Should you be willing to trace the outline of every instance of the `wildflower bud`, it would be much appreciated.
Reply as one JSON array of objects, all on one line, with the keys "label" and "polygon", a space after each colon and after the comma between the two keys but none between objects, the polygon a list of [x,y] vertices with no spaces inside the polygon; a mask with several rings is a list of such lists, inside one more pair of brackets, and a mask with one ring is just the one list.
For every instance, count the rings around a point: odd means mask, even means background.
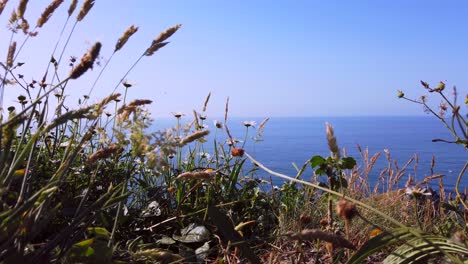
[{"label": "wildflower bud", "polygon": [[353,218],[358,214],[355,204],[346,200],[342,199],[337,203],[335,208],[337,215],[338,215],[343,219],[347,221],[349,221]]},{"label": "wildflower bud", "polygon": [[377,228],[374,229],[370,232],[369,237],[372,238],[382,233],[382,230],[381,230]]},{"label": "wildflower bud", "polygon": [[445,88],[445,82],[444,84],[442,81],[438,83],[440,84],[433,90],[439,92],[440,92],[444,90]]},{"label": "wildflower bud", "polygon": [[301,214],[300,217],[300,223],[303,225],[307,225],[311,223],[312,219],[312,217],[310,215],[306,214]]},{"label": "wildflower bud", "polygon": [[398,90],[398,96],[397,94],[398,98],[402,98],[406,95],[400,90]]},{"label": "wildflower bud", "polygon": [[430,88],[428,83],[425,82],[421,80],[420,82],[423,86],[424,88],[429,89]]},{"label": "wildflower bud", "polygon": [[233,148],[231,152],[232,156],[235,157],[242,157],[244,154],[244,150],[241,148]]}]

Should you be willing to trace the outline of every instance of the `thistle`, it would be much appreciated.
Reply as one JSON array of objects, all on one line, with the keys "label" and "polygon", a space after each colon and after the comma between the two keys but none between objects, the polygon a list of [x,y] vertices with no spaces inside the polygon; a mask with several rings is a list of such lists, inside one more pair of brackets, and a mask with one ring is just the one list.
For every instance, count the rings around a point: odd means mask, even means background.
[{"label": "thistle", "polygon": [[37,22],[37,27],[41,28],[50,18],[55,10],[63,3],[63,0],[55,0],[50,4],[49,4],[41,15]]},{"label": "thistle", "polygon": [[100,42],[96,42],[92,48],[83,56],[78,66],[74,68],[70,74],[70,78],[72,79],[76,79],[78,78],[85,73],[88,69],[93,68],[93,65],[99,54],[101,47],[102,46]]}]

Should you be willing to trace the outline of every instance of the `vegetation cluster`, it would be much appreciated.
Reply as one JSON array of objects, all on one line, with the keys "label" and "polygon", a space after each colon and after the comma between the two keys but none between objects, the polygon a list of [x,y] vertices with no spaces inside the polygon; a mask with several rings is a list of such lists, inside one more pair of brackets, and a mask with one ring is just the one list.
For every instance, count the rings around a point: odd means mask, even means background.
[{"label": "vegetation cluster", "polygon": [[[8,26],[11,36],[5,58],[0,66],[0,262],[5,263],[345,263],[413,263],[430,262],[465,263],[468,256],[468,221],[467,190],[462,181],[468,164],[460,171],[453,194],[444,188],[443,176],[434,171],[421,183],[408,176],[409,165],[417,163],[417,155],[400,168],[388,151],[383,152],[389,166],[380,172],[377,184],[371,185],[368,177],[381,153],[372,154],[358,146],[361,156],[358,162],[340,149],[332,126],[326,123],[326,137],[331,153],[329,157],[313,156],[297,169],[297,175],[289,176],[272,171],[246,151],[246,144],[260,144],[268,118],[257,126],[254,122],[245,122],[245,135],[232,135],[229,129],[229,100],[227,100],[223,121],[215,121],[213,129],[208,131],[206,110],[209,105],[210,94],[188,124],[183,123],[182,113],[174,113],[174,127],[161,131],[151,131],[153,122],[147,107],[153,101],[146,98],[129,101],[127,95],[132,86],[126,79],[142,59],[148,59],[169,43],[169,39],[182,25],[176,25],[162,32],[144,49],[107,97],[91,104],[91,93],[114,56],[119,56],[139,28],[132,25],[122,35],[111,50],[104,44],[97,42],[79,59],[67,53],[73,31],[93,8],[94,0],[69,1],[63,28],[73,27],[67,36],[63,30],[51,46],[50,60],[41,76],[25,76],[19,55],[41,32],[56,9],[65,4],[63,0],[55,0],[47,6],[33,28],[27,15],[28,0],[0,0],[0,15],[6,16],[6,9],[12,10]],[[420,104],[442,122],[453,135],[453,140],[435,139],[468,148],[468,119],[457,99],[456,89],[452,100],[447,97],[445,84],[441,83],[435,88],[422,81],[423,86],[431,95],[436,94],[443,100],[437,110],[432,109],[424,96],[417,100],[408,98],[400,90],[398,97]],[[67,91],[74,88],[75,80],[85,78],[90,70],[99,71],[98,78],[90,81],[89,92],[76,100],[65,96]],[[285,180],[281,187],[274,186],[271,180],[257,177],[260,169]],[[17,94],[17,104],[4,106],[3,98],[4,92]],[[106,52],[109,56],[103,65],[96,66]],[[214,141],[206,140],[209,133],[214,134]],[[405,188],[399,188],[406,178]]]}]

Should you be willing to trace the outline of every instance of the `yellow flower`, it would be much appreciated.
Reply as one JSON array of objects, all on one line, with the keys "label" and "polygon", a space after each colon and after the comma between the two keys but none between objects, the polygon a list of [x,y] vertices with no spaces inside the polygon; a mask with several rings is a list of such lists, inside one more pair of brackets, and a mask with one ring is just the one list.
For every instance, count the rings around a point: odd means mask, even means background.
[{"label": "yellow flower", "polygon": [[382,233],[383,231],[377,228],[373,229],[370,233],[369,237],[372,238]]}]

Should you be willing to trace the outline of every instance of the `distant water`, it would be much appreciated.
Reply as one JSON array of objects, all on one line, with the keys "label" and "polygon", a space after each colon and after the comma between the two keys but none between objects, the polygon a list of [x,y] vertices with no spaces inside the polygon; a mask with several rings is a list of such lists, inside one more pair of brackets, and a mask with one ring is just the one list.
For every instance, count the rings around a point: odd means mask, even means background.
[{"label": "distant water", "polygon": [[[458,174],[468,159],[468,152],[461,145],[431,142],[434,138],[452,140],[451,135],[437,119],[431,116],[420,116],[416,117],[298,117],[290,118],[274,117],[269,120],[265,127],[263,135],[263,141],[255,143],[251,140],[247,141],[245,148],[250,153],[260,162],[275,171],[293,176],[297,173],[291,163],[296,163],[300,168],[305,161],[316,155],[329,156],[325,130],[325,122],[329,122],[333,127],[340,148],[346,148],[348,156],[354,157],[360,165],[362,161],[356,145],[359,144],[363,150],[368,148],[370,156],[378,152],[382,152],[372,172],[370,181],[375,182],[380,171],[387,166],[384,149],[388,149],[392,159],[396,160],[400,169],[414,154],[418,154],[418,163],[416,173],[414,169],[414,162],[409,166],[402,180],[403,184],[408,178],[408,174],[415,178],[417,182],[421,181],[427,176],[431,175],[430,170],[431,158],[435,155],[435,174],[443,174],[444,183],[447,188],[453,188]],[[241,123],[246,120],[253,120],[257,122],[257,128],[262,118],[230,118],[227,123],[233,138],[244,139],[246,129]],[[213,139],[215,134],[213,120],[204,120],[211,131],[207,144],[207,150],[212,152]],[[156,120],[154,130],[174,126],[176,122],[175,118],[168,120]],[[226,140],[226,132],[218,130],[216,134],[218,141]],[[309,180],[313,172],[309,167],[303,175],[303,180]],[[468,174],[461,181],[461,189],[468,187]],[[274,184],[280,185],[283,180],[273,177]],[[255,130],[249,129],[249,137],[255,136]],[[261,178],[269,175],[263,172],[258,172]],[[182,123],[189,122],[189,118],[182,119]]]}]

